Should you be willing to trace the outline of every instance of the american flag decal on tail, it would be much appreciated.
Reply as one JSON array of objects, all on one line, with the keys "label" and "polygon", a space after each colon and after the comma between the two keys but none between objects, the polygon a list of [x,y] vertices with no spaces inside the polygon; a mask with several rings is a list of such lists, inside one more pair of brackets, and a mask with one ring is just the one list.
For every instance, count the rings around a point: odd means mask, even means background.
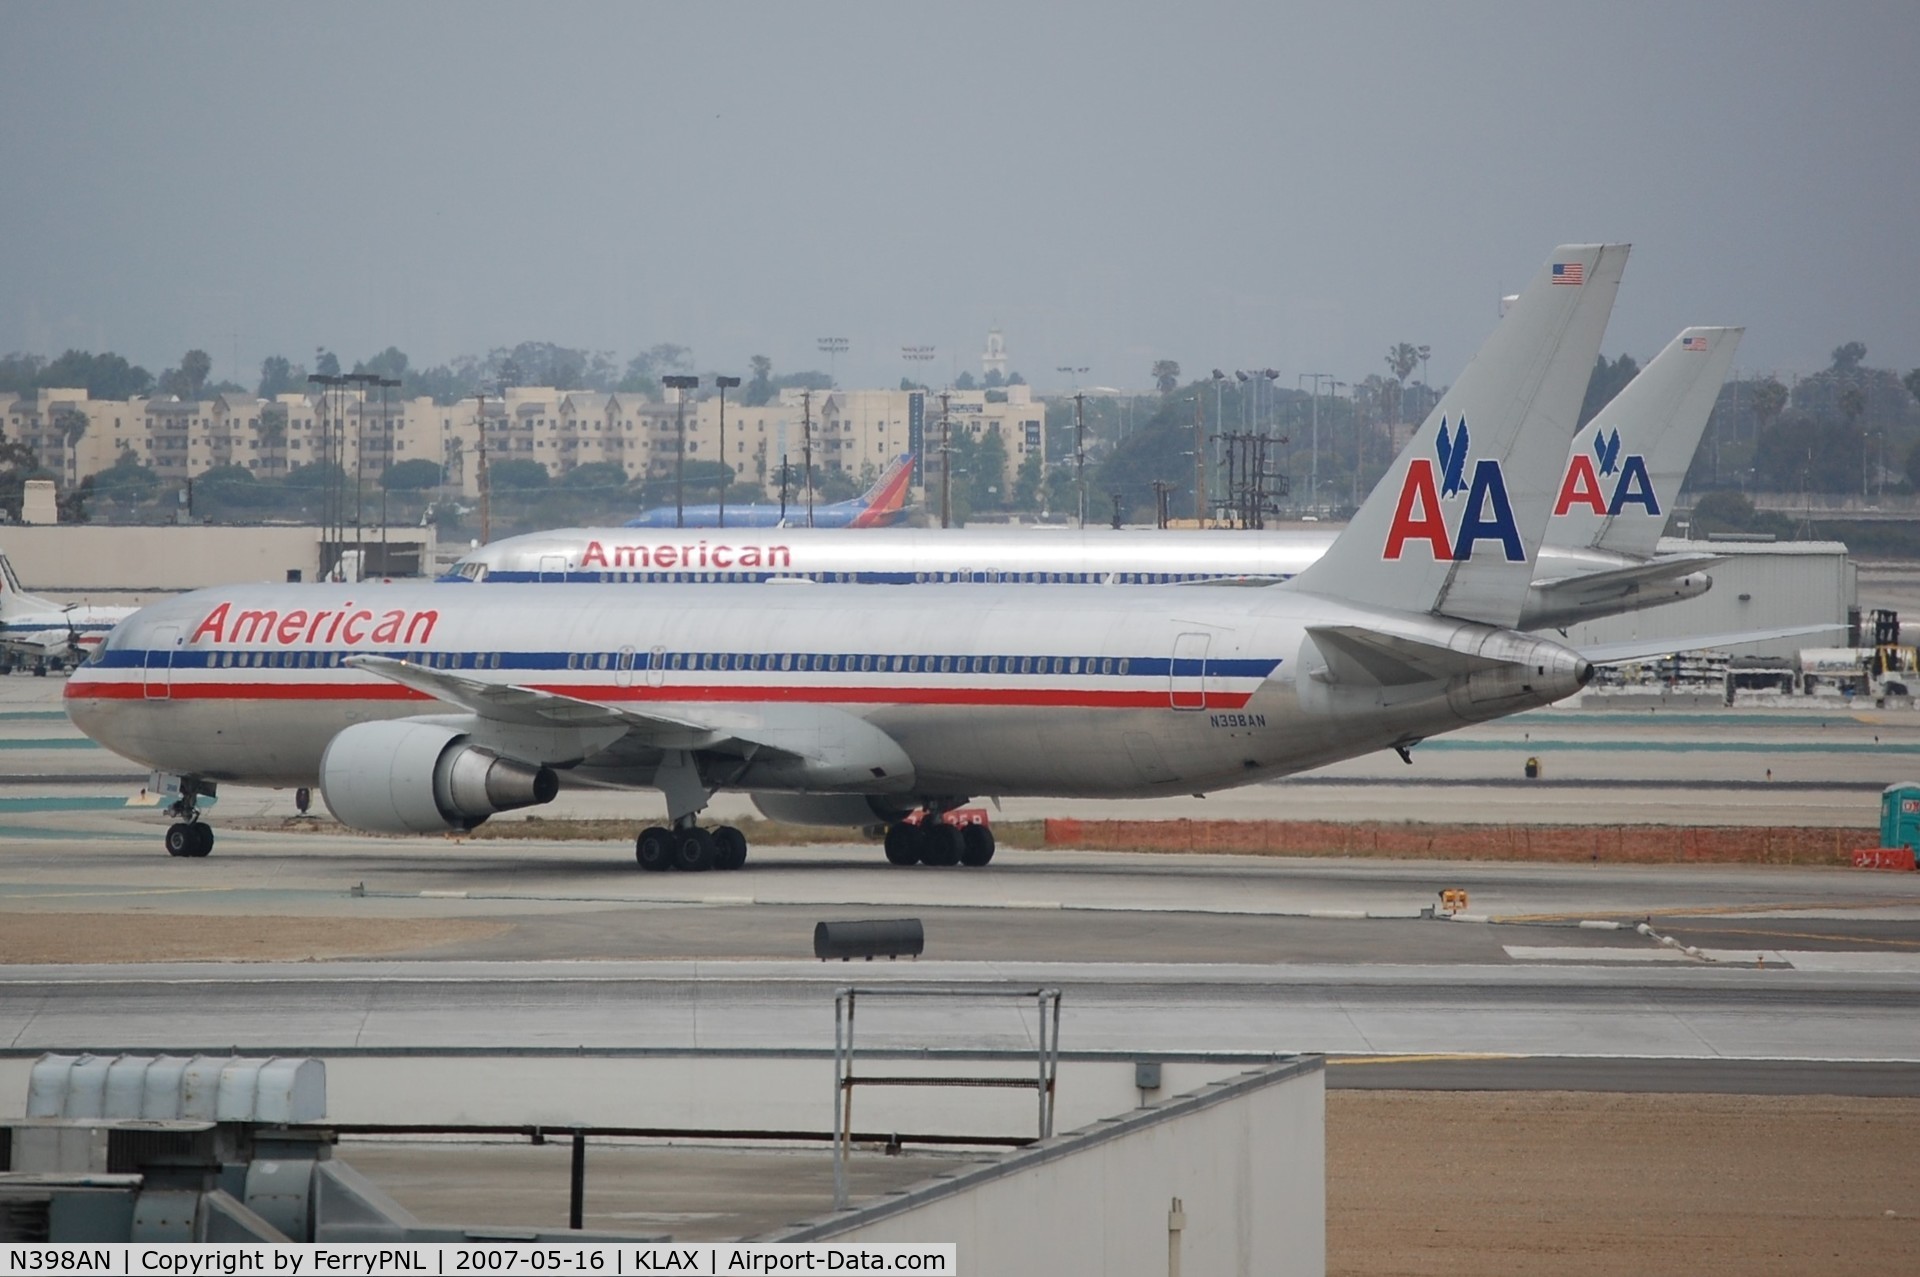
[{"label": "american flag decal on tail", "polygon": [[1578,286],[1584,284],[1584,264],[1577,262],[1571,263],[1555,263],[1552,267],[1552,283],[1556,285],[1567,285]]},{"label": "american flag decal on tail", "polygon": [[1708,348],[1708,339],[1703,335],[1684,337],[1682,341],[1682,349],[1689,352],[1704,353]]}]

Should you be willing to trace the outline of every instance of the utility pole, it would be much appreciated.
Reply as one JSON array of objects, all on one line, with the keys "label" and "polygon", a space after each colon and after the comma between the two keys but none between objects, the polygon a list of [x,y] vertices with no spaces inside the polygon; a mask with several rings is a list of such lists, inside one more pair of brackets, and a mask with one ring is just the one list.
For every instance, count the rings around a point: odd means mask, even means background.
[{"label": "utility pole", "polygon": [[811,424],[810,401],[811,389],[803,391],[803,458],[807,514],[807,527],[814,527],[814,497],[813,470],[811,454]]},{"label": "utility pole", "polygon": [[1155,496],[1156,518],[1156,528],[1163,530],[1167,528],[1169,521],[1170,490],[1172,485],[1165,481],[1156,479],[1152,481],[1152,488]]},{"label": "utility pole", "polygon": [[382,390],[382,420],[384,457],[382,470],[381,533],[382,558],[381,563],[381,576],[390,575],[387,525],[388,521],[387,496],[388,492],[387,475],[391,469],[393,449],[389,391],[402,385],[400,379],[379,378],[378,383]]},{"label": "utility pole", "polygon": [[941,478],[941,528],[946,529],[951,528],[951,459],[953,450],[950,444],[949,392],[943,391],[940,396],[942,405]]},{"label": "utility pole", "polygon": [[726,437],[725,430],[725,392],[727,388],[740,386],[741,380],[738,376],[716,375],[715,382],[719,392],[719,437],[720,459],[726,469],[722,477],[718,506],[718,525],[723,529],[726,525],[726,490],[733,479],[733,471],[725,450]]}]

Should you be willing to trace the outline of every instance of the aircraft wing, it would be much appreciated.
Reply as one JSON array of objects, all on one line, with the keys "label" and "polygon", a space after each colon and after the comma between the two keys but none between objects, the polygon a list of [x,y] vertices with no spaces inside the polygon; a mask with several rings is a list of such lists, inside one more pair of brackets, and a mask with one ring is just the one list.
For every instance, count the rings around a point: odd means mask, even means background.
[{"label": "aircraft wing", "polygon": [[1582,657],[1596,664],[1613,664],[1666,657],[1679,653],[1729,647],[1768,640],[1831,632],[1846,628],[1838,622],[1709,635],[1671,636],[1583,646],[1577,649]]},{"label": "aircraft wing", "polygon": [[9,627],[0,627],[0,650],[18,657],[35,658],[65,656],[71,647],[68,631],[51,629],[24,631]]},{"label": "aircraft wing", "polygon": [[522,685],[502,685],[386,657],[368,655],[348,657],[344,664],[389,679],[496,724],[522,728],[618,730],[607,748],[609,758],[651,757],[660,751],[696,751],[770,764],[787,759],[808,777],[851,776],[872,789],[891,789],[912,780],[913,764],[892,738],[857,716],[829,706],[776,703],[660,707],[601,703]]}]

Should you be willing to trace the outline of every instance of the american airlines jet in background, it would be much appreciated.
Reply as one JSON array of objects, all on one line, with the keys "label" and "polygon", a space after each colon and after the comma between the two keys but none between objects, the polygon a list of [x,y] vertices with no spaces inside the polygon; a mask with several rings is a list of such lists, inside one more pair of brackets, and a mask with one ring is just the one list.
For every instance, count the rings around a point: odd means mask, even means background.
[{"label": "american airlines jet in background", "polygon": [[[798,529],[760,538],[669,531],[644,538],[613,528],[572,528],[507,538],[472,550],[442,580],[495,583],[719,583],[788,578],[868,584],[942,583],[1106,583],[1124,585],[1291,577],[1321,556],[1335,539],[1334,530],[1251,532],[1134,532],[1033,529],[895,530],[878,535]],[[1710,587],[1711,553],[1656,556],[1655,548],[1731,363],[1743,329],[1695,326],[1684,330],[1574,439],[1519,629],[1564,628],[1575,623],[1694,597]]]},{"label": "american airlines jet in background", "polygon": [[724,509],[713,503],[681,507],[655,507],[644,512],[624,525],[630,528],[756,528],[760,527],[871,528],[892,526],[905,517],[913,454],[903,454],[894,460],[867,491],[858,497],[836,503],[815,505],[809,512],[803,497],[785,505],[729,503]]},{"label": "american airlines jet in background", "polygon": [[37,675],[83,659],[117,623],[137,610],[132,607],[107,607],[84,604],[62,604],[24,592],[8,557],[0,552],[0,673],[9,672],[17,665],[29,665]]},{"label": "american airlines jet in background", "polygon": [[[639,833],[635,858],[646,869],[739,867],[747,848],[736,828],[701,829],[696,817],[717,790],[750,792],[769,816],[824,824],[887,825],[886,856],[895,863],[986,864],[993,836],[930,820],[978,796],[1157,796],[1245,785],[1390,747],[1404,756],[1431,735],[1556,701],[1585,685],[1594,655],[1516,630],[1562,475],[1568,440],[1627,254],[1624,245],[1557,249],[1330,549],[1291,581],[1268,589],[938,586],[920,590],[750,585],[622,591],[593,586],[261,585],[199,591],[150,606],[121,624],[65,687],[69,716],[92,739],[155,770],[155,785],[177,794],[165,845],[175,855],[206,855],[214,841],[197,805],[221,783],[320,787],[333,814],[353,829],[405,833],[470,828],[494,813],[551,801],[561,784],[660,790],[670,822]],[[1582,282],[1555,284],[1571,264]]]}]

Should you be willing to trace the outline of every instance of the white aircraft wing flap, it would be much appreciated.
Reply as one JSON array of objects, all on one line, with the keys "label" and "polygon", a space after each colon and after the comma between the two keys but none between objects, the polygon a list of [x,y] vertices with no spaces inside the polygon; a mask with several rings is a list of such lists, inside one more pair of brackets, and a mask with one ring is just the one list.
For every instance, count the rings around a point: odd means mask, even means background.
[{"label": "white aircraft wing flap", "polygon": [[849,778],[869,787],[892,789],[912,781],[913,764],[886,733],[851,714],[826,706],[771,704],[676,706],[674,712],[591,701],[532,687],[499,684],[381,656],[355,656],[346,659],[346,665],[390,679],[487,720],[515,726],[545,728],[623,728],[622,744],[651,750],[719,752],[774,765],[784,758],[800,765],[797,776]]}]

